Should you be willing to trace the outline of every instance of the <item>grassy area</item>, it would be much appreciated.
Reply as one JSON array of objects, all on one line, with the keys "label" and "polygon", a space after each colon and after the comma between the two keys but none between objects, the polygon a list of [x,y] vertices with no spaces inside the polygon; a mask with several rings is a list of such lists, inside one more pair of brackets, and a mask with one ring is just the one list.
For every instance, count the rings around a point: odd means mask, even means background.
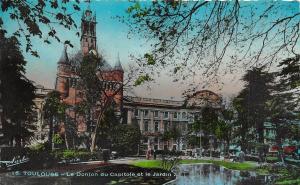
[{"label": "grassy area", "polygon": [[279,162],[278,157],[267,156],[269,157],[266,158],[267,162],[272,163],[274,163]]},{"label": "grassy area", "polygon": [[163,167],[161,165],[161,160],[137,160],[139,161],[134,161],[132,165],[139,167],[146,168],[159,168]]},{"label": "grassy area", "polygon": [[299,185],[300,183],[300,178],[296,179],[284,180],[280,180],[275,183],[277,185]]},{"label": "grassy area", "polygon": [[[209,163],[226,167],[226,168],[236,170],[254,170],[256,166],[254,163],[250,162],[239,163],[233,162],[222,161],[206,160],[182,160],[181,159],[180,164],[186,164],[205,163]],[[161,162],[160,160],[140,160],[133,162],[134,167],[135,166],[146,168],[160,168],[162,167]]]}]

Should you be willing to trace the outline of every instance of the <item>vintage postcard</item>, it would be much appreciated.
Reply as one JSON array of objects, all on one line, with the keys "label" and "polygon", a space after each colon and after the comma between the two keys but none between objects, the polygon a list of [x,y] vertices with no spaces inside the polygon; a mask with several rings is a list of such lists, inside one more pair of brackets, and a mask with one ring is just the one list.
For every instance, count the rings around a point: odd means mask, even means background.
[{"label": "vintage postcard", "polygon": [[254,1],[234,0],[228,1],[176,0],[0,0],[0,185],[184,185],[300,185],[300,1],[274,1],[264,0]]}]

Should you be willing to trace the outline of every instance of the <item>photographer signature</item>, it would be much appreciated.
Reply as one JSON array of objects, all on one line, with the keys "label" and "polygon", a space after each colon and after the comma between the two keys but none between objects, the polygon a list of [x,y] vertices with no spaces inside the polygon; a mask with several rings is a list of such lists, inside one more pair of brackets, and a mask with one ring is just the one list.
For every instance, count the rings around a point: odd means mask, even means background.
[{"label": "photographer signature", "polygon": [[21,158],[20,156],[16,156],[18,157],[14,157],[11,161],[0,161],[0,164],[4,164],[7,168],[10,167],[16,166],[17,165],[25,163],[29,161],[29,158],[28,158],[24,156]]}]

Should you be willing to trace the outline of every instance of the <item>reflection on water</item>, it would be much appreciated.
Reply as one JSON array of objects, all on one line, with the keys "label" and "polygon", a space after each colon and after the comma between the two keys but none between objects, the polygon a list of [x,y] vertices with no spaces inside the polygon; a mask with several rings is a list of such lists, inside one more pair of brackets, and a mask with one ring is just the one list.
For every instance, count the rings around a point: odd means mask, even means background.
[{"label": "reflection on water", "polygon": [[167,184],[170,185],[264,185],[273,184],[274,177],[270,176],[266,176],[258,175],[254,172],[229,170],[223,167],[210,164],[195,164],[193,165],[180,165],[175,171],[177,178],[178,179],[174,181]]}]

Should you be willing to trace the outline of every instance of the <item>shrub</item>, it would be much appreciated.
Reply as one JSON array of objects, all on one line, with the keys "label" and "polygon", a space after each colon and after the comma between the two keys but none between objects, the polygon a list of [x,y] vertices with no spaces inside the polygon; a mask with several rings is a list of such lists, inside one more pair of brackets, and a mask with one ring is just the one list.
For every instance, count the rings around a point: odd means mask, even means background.
[{"label": "shrub", "polygon": [[53,151],[52,154],[56,159],[62,160],[66,160],[79,159],[85,161],[95,157],[95,154],[88,151],[80,150],[55,150],[57,151]]},{"label": "shrub", "polygon": [[59,134],[54,134],[52,140],[53,143],[56,144],[62,144],[63,142],[63,140]]},{"label": "shrub", "polygon": [[37,143],[37,144],[30,147],[30,152],[36,153],[34,154],[40,153],[46,150],[48,143],[46,142],[44,143]]}]

